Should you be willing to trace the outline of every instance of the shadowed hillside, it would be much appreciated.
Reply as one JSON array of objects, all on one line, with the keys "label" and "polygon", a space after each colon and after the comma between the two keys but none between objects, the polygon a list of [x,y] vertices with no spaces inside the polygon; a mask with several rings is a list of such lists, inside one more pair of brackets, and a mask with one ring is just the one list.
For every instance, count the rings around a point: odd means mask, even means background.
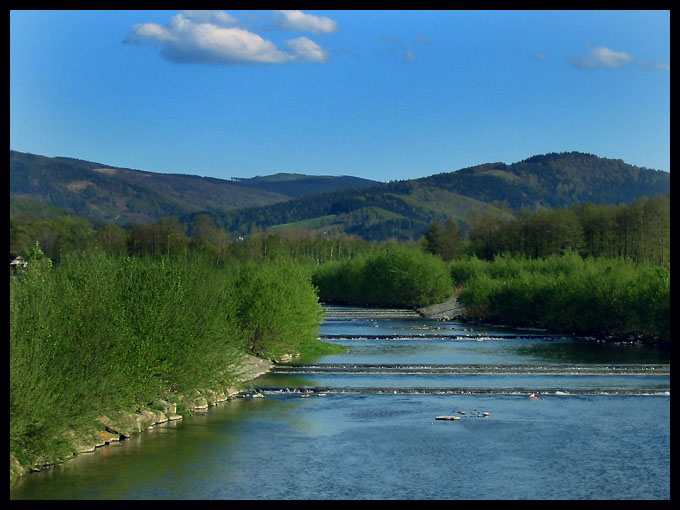
[{"label": "shadowed hillside", "polygon": [[267,205],[318,192],[370,184],[374,181],[348,177],[323,177],[296,175],[283,184],[264,178],[229,180],[180,174],[164,174],[109,166],[104,164],[63,157],[52,158],[10,150],[10,193],[18,197],[29,198],[46,204],[69,209],[98,223],[112,222],[120,224],[155,221],[168,216],[181,216],[200,211],[227,211],[233,209]]},{"label": "shadowed hillside", "polygon": [[568,207],[576,203],[613,204],[628,204],[643,196],[650,197],[670,192],[670,173],[632,166],[621,161],[575,152],[568,153],[539,155],[514,164],[489,163],[418,179],[392,182],[365,189],[315,195],[288,202],[214,215],[214,221],[233,231],[246,233],[251,226],[284,228],[288,226],[302,226],[330,234],[341,231],[371,240],[394,238],[401,240],[419,239],[434,220],[455,219],[464,231],[469,213],[490,210],[501,216],[523,209],[534,210],[545,208]]}]

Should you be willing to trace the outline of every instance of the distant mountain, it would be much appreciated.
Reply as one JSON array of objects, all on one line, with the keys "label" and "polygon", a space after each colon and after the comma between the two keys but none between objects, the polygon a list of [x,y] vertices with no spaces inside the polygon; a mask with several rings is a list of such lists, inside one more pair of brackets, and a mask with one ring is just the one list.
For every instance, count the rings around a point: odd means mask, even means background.
[{"label": "distant mountain", "polygon": [[64,216],[77,216],[76,213],[69,209],[65,209],[29,199],[10,195],[10,218],[17,218],[24,222],[38,222],[45,221]]},{"label": "distant mountain", "polygon": [[423,235],[432,221],[450,218],[458,221],[465,230],[465,219],[470,212],[493,209],[498,214],[508,214],[508,210],[568,207],[576,203],[615,204],[630,203],[642,196],[653,196],[670,192],[670,173],[633,166],[619,160],[602,158],[589,154],[570,152],[538,155],[514,164],[489,163],[413,180],[396,181],[361,190],[336,192],[304,197],[293,201],[214,215],[214,220],[233,231],[245,233],[251,224],[272,228],[300,226],[329,233],[341,231],[368,239],[417,239]]},{"label": "distant mountain", "polygon": [[179,174],[163,174],[117,167],[73,158],[57,157],[53,158],[10,150],[10,194],[71,210],[98,223],[113,222],[119,224],[154,221],[169,216],[180,216],[203,211],[225,212],[232,209],[268,205],[323,191],[352,188],[371,185],[377,181],[347,177],[322,177],[293,174],[248,179],[228,180]]},{"label": "distant mountain", "polygon": [[246,179],[225,180],[188,175],[164,174],[122,168],[70,158],[50,158],[10,150],[10,192],[13,196],[26,198],[74,211],[96,223],[113,222],[120,224],[155,221],[168,216],[176,216],[188,224],[196,214],[209,213],[215,223],[234,233],[247,234],[253,225],[269,229],[301,227],[329,234],[342,232],[373,240],[395,239],[419,239],[434,220],[455,219],[465,231],[465,222],[470,212],[490,210],[507,215],[521,209],[568,207],[576,203],[615,204],[630,203],[642,196],[653,196],[670,192],[670,173],[630,165],[622,161],[576,152],[537,155],[513,164],[489,163],[417,179],[383,183],[349,176],[333,177],[283,173]]},{"label": "distant mountain", "polygon": [[538,155],[510,165],[503,163],[489,163],[462,169],[456,172],[444,173],[417,180],[420,185],[429,186],[456,192],[485,202],[506,201],[512,210],[562,207],[568,207],[575,203],[614,204],[629,203],[642,196],[651,196],[670,192],[670,173],[630,165],[618,159],[608,159],[585,153],[569,152]]}]

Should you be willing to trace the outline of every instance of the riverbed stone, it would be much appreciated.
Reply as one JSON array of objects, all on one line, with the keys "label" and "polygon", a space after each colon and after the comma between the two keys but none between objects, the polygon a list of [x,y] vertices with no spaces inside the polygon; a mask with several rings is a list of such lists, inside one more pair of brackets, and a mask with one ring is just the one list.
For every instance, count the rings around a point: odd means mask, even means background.
[{"label": "riverbed stone", "polygon": [[208,402],[205,397],[200,396],[194,399],[190,407],[191,410],[194,411],[204,410],[208,408]]},{"label": "riverbed stone", "polygon": [[106,430],[99,432],[99,439],[98,444],[104,445],[109,444],[120,441],[120,435],[115,433],[110,432]]}]

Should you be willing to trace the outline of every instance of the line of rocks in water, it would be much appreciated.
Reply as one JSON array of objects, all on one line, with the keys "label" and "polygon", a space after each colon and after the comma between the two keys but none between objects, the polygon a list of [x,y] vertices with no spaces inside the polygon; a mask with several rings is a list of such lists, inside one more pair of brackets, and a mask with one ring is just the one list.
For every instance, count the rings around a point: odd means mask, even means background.
[{"label": "line of rocks in water", "polygon": [[[245,355],[239,368],[235,385],[217,389],[198,390],[190,395],[168,392],[145,408],[134,411],[114,411],[96,418],[97,425],[92,424],[98,429],[78,434],[73,430],[64,432],[63,437],[72,444],[74,453],[71,457],[51,462],[45,457],[37,459],[27,466],[22,464],[10,453],[10,485],[19,477],[31,472],[38,472],[82,454],[95,452],[98,448],[117,443],[141,432],[152,430],[158,425],[169,422],[182,420],[183,416],[178,411],[178,406],[192,413],[203,411],[232,399],[243,391],[239,386],[272,370],[275,365],[272,361]],[[281,361],[293,359],[294,355],[283,355]]]}]

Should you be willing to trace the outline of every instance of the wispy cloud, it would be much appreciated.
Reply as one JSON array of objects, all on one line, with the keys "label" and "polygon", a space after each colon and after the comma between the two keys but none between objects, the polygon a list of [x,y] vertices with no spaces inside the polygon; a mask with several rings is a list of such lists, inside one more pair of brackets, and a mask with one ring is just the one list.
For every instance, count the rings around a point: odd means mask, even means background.
[{"label": "wispy cloud", "polygon": [[[325,62],[329,59],[327,52],[315,42],[305,37],[299,37],[284,42],[289,51],[281,50],[272,42],[243,27],[239,20],[223,11],[185,11],[172,17],[165,26],[155,23],[143,23],[134,25],[124,43],[150,43],[158,45],[162,56],[173,63],[186,63],[195,62],[229,64],[260,63],[316,62]],[[308,18],[292,18],[306,20],[308,28],[313,26]],[[311,16],[312,20],[321,20],[328,19]],[[321,23],[317,26],[327,26]]]},{"label": "wispy cloud", "polygon": [[399,39],[395,37],[389,36],[384,36],[379,39],[383,42],[388,44],[390,48],[390,52],[395,53],[400,53],[404,62],[411,63],[416,62],[417,58],[411,48],[405,44]]},{"label": "wispy cloud", "polygon": [[274,17],[276,25],[280,28],[286,30],[306,31],[314,33],[332,33],[339,27],[337,22],[327,17],[316,16],[304,13],[299,10],[279,10],[274,12]]},{"label": "wispy cloud", "polygon": [[612,67],[619,68],[633,62],[633,56],[623,51],[616,51],[603,46],[593,48],[589,48],[588,52],[585,57],[577,58],[571,58],[570,63],[575,67],[581,69],[593,69],[603,67]]},{"label": "wispy cloud", "polygon": [[662,63],[651,61],[641,61],[640,64],[641,67],[646,70],[659,71],[670,71],[670,64]]},{"label": "wispy cloud", "polygon": [[619,68],[634,64],[644,70],[663,71],[670,71],[670,64],[636,59],[631,54],[621,51],[616,51],[604,46],[592,48],[588,44],[588,51],[585,57],[577,58],[573,58],[569,60],[570,64],[579,69],[588,70],[602,67]]}]

